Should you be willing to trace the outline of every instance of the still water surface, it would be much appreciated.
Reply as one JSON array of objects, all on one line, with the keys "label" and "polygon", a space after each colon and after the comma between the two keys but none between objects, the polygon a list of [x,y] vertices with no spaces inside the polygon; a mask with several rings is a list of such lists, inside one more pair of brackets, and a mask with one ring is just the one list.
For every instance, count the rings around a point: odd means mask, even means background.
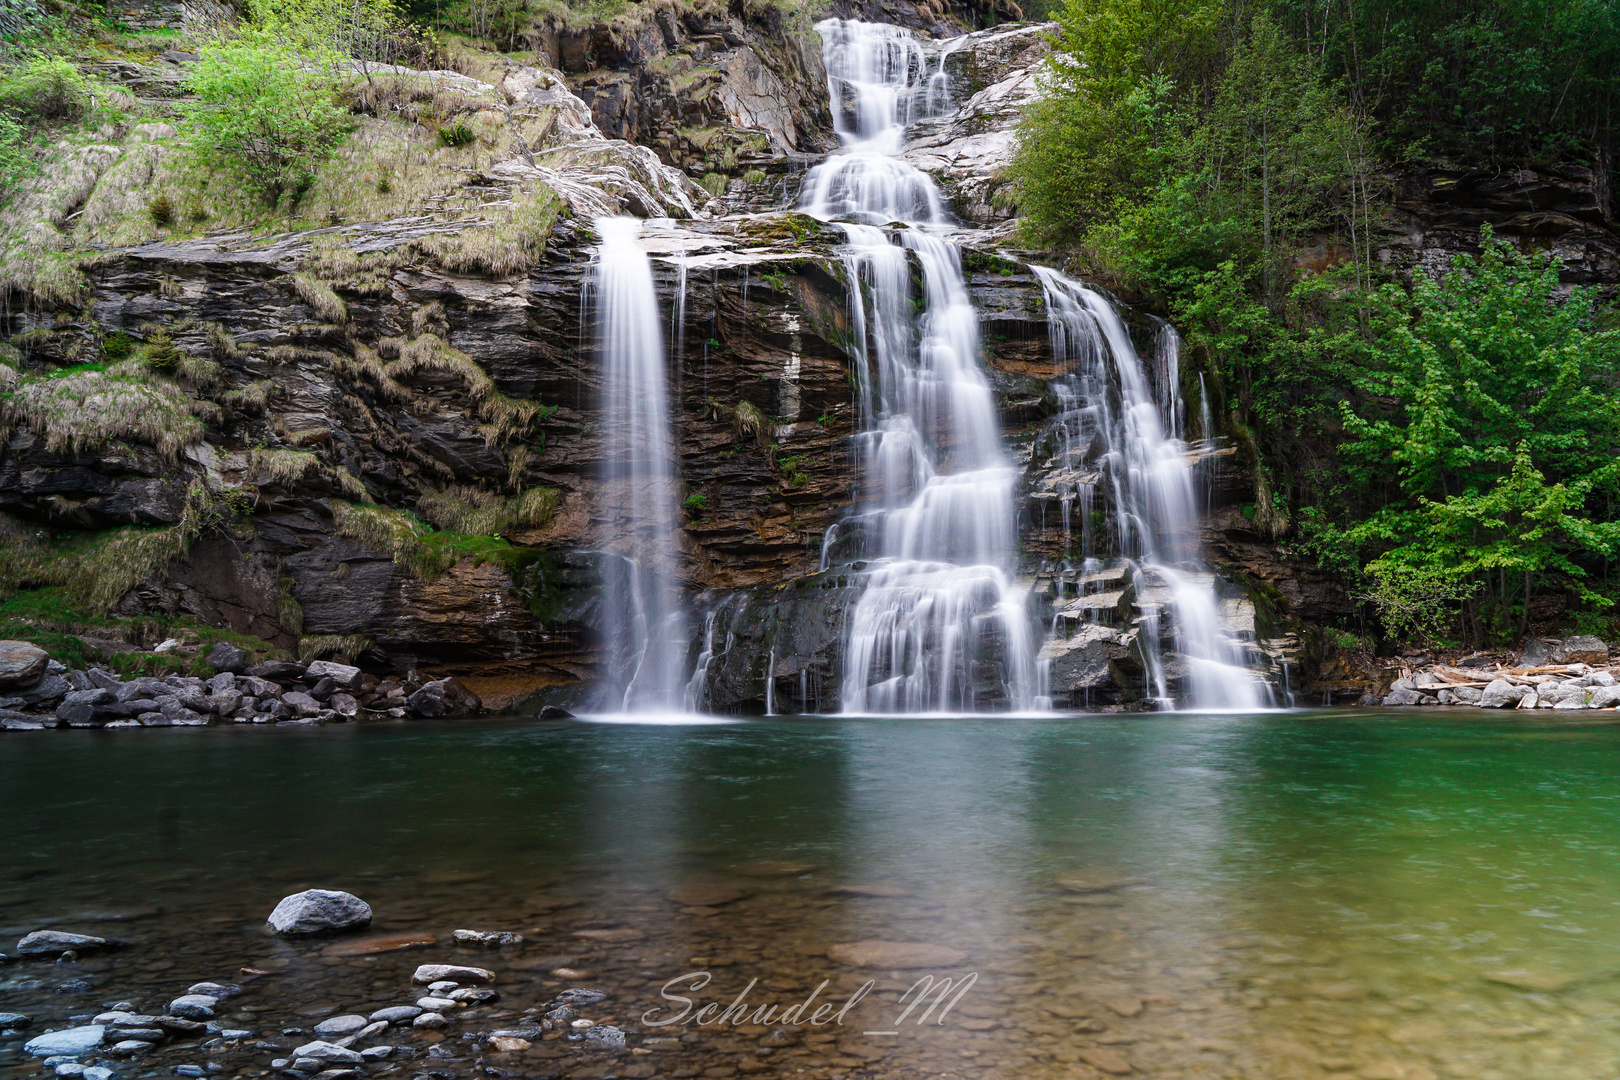
[{"label": "still water surface", "polygon": [[[421,961],[481,962],[500,972],[501,1007],[458,1018],[434,1066],[459,1075],[576,1076],[1357,1077],[1367,1080],[1592,1078],[1620,1069],[1620,725],[1526,721],[1452,710],[1447,715],[1345,712],[1014,719],[787,718],[707,725],[499,722],[343,726],[306,731],[225,729],[7,735],[0,743],[0,945],[42,925],[129,939],[127,950],[74,964],[0,967],[0,1010],[34,1015],[34,1033],[122,998],[156,1010],[193,982],[260,968],[233,1015],[269,1038],[324,1011],[363,1012],[412,1000],[408,973]],[[304,887],[348,888],[373,904],[376,933],[523,930],[529,945],[499,954],[439,948],[345,959],[267,937],[261,921],[282,895]],[[644,1024],[666,981],[699,969],[713,980],[695,999],[728,1002],[756,977],[749,1004],[791,1005],[828,978],[824,998],[840,1003],[869,978],[877,986],[843,1024],[791,1031]],[[594,1059],[541,1040],[531,1052],[497,1054],[459,1034],[500,1027],[572,984],[613,994],[596,1012],[654,1052]],[[851,967],[833,946],[867,940],[940,945],[965,959],[936,973],[978,976],[942,1024],[894,1020],[918,971]],[[119,1072],[168,1076],[175,1063],[215,1060],[227,1076],[263,1074],[273,1050],[205,1051],[173,1046]],[[707,907],[670,899],[674,888],[732,885],[744,898]],[[38,1075],[11,1038],[0,1044],[0,1075]],[[89,978],[94,991],[55,993],[67,978]],[[424,1052],[422,1037],[389,1037]]]}]

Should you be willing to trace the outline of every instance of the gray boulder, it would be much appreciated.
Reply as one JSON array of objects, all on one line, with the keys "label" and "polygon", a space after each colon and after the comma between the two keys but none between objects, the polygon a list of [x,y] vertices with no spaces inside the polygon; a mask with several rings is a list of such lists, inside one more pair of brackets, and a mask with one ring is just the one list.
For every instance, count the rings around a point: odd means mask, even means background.
[{"label": "gray boulder", "polygon": [[1382,699],[1382,706],[1411,706],[1423,704],[1430,699],[1425,695],[1411,689],[1396,689]]},{"label": "gray boulder", "polygon": [[318,660],[309,664],[304,676],[306,682],[313,684],[325,678],[331,678],[337,687],[352,691],[360,688],[363,674],[360,668],[324,660]]},{"label": "gray boulder", "polygon": [[47,705],[59,701],[73,689],[63,676],[52,674],[48,674],[30,687],[8,692],[11,696],[21,699],[23,704],[32,706]]},{"label": "gray boulder", "polygon": [[1483,688],[1466,686],[1453,687],[1451,691],[1461,704],[1478,704],[1482,698]]},{"label": "gray boulder", "polygon": [[322,705],[313,697],[303,692],[291,691],[282,696],[282,702],[286,707],[301,716],[313,716],[319,714],[322,710]]},{"label": "gray boulder", "polygon": [[1601,685],[1592,689],[1588,703],[1590,708],[1612,708],[1620,706],[1620,685]]},{"label": "gray boulder", "polygon": [[31,643],[12,640],[0,641],[0,688],[23,687],[37,683],[46,673],[49,657],[46,651]]},{"label": "gray boulder", "polygon": [[115,674],[102,668],[91,668],[85,673],[93,687],[98,687],[115,693],[122,685],[122,680]]},{"label": "gray boulder", "polygon": [[92,726],[118,715],[107,708],[115,699],[110,691],[100,688],[68,692],[56,710],[57,717],[71,726]]},{"label": "gray boulder", "polygon": [[1609,662],[1609,647],[1599,638],[1589,635],[1578,635],[1563,639],[1556,653],[1556,661],[1567,664],[1583,663],[1593,665],[1603,665]]},{"label": "gray boulder", "polygon": [[269,916],[269,923],[278,935],[287,936],[325,933],[368,926],[372,919],[372,911],[368,904],[348,892],[312,889],[285,897]]},{"label": "gray boulder", "polygon": [[1515,706],[1529,692],[1529,688],[1508,682],[1501,679],[1491,681],[1483,690],[1478,705],[1487,708],[1502,708]]},{"label": "gray boulder", "polygon": [[227,642],[218,642],[206,655],[205,662],[220,672],[239,673],[248,667],[248,657],[245,651]]}]

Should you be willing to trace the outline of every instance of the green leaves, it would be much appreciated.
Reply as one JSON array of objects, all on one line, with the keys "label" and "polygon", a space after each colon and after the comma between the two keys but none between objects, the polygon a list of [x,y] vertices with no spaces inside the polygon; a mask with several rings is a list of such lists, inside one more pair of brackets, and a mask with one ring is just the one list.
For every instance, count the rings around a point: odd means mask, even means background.
[{"label": "green leaves", "polygon": [[311,183],[320,164],[330,157],[348,127],[347,112],[338,105],[332,55],[297,50],[263,27],[247,27],[235,38],[220,40],[202,49],[200,61],[189,70],[184,86],[194,96],[181,103],[194,146],[208,164],[226,168],[273,206],[286,194],[294,205]]},{"label": "green leaves", "polygon": [[1564,297],[1554,260],[1522,254],[1487,234],[1480,258],[1459,257],[1439,281],[1417,272],[1410,297],[1391,285],[1376,297],[1385,332],[1378,340],[1377,364],[1355,378],[1364,403],[1341,406],[1348,439],[1340,452],[1364,491],[1382,492],[1386,505],[1343,531],[1348,542],[1378,555],[1366,569],[1376,577],[1395,573],[1439,575],[1476,586],[1486,599],[1472,606],[1475,622],[1489,614],[1497,634],[1511,630],[1510,613],[1524,627],[1529,597],[1536,585],[1557,584],[1597,607],[1612,602],[1587,586],[1585,560],[1611,558],[1620,548],[1620,522],[1614,521],[1613,501],[1620,492],[1620,332],[1596,328],[1594,294],[1577,288]]}]

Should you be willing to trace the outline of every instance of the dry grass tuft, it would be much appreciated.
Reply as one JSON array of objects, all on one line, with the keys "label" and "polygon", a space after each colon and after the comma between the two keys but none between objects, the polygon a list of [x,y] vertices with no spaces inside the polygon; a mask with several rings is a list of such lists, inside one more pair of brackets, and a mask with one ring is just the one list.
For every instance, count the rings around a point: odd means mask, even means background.
[{"label": "dry grass tuft", "polygon": [[350,662],[374,644],[373,639],[364,634],[342,635],[329,635],[304,636],[300,639],[298,651],[300,660],[307,662],[330,657],[338,657]]},{"label": "dry grass tuft", "polygon": [[8,424],[22,423],[44,437],[50,451],[78,453],[94,450],[115,439],[151,445],[172,461],[182,448],[200,443],[205,433],[201,417],[216,418],[219,413],[218,405],[193,399],[172,382],[152,377],[138,361],[126,360],[105,368],[73,369],[27,379],[0,408],[0,414]]},{"label": "dry grass tuft", "polygon": [[556,512],[560,497],[556,489],[534,488],[510,499],[482,489],[459,485],[422,495],[418,504],[418,511],[439,529],[475,536],[498,536],[516,527],[539,527],[549,522]]},{"label": "dry grass tuft", "polygon": [[769,424],[765,414],[756,406],[745,399],[738,401],[734,411],[734,428],[739,438],[753,436],[762,448],[768,448],[769,440]]},{"label": "dry grass tuft", "polygon": [[346,306],[329,285],[307,273],[298,273],[291,276],[293,286],[297,294],[319,318],[340,327],[348,322],[348,312]]},{"label": "dry grass tuft", "polygon": [[482,429],[487,445],[502,446],[531,425],[543,406],[537,402],[510,398],[499,390],[487,373],[463,353],[452,348],[435,334],[426,333],[401,346],[399,358],[384,369],[391,379],[418,373],[438,372],[459,376],[485,425]]},{"label": "dry grass tuft", "polygon": [[246,412],[262,413],[266,410],[275,386],[273,380],[259,380],[226,392],[223,396],[223,403]]},{"label": "dry grass tuft", "polygon": [[507,276],[526,271],[529,265],[542,254],[562,208],[561,200],[549,188],[540,187],[520,194],[507,207],[492,206],[483,208],[505,218],[487,226],[432,234],[412,242],[414,248],[448,270],[459,273],[484,273]]},{"label": "dry grass tuft", "polygon": [[70,599],[98,615],[107,615],[133,589],[149,576],[162,574],[174,561],[183,557],[204,529],[219,522],[221,501],[200,482],[191,483],[179,523],[163,528],[135,527],[114,530],[96,537],[91,543],[66,546],[41,544],[26,531],[10,529],[0,541],[0,592],[8,596],[24,588],[61,587]]},{"label": "dry grass tuft", "polygon": [[289,489],[300,481],[321,471],[322,463],[314,453],[305,451],[255,448],[249,452],[248,466],[256,484],[273,484]]}]

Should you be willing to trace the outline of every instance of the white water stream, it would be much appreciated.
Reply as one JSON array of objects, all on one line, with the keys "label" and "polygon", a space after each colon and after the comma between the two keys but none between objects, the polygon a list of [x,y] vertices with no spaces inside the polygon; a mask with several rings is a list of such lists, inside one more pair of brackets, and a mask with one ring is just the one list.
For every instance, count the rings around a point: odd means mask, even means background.
[{"label": "white water stream", "polygon": [[[1083,503],[1090,504],[1094,482],[1107,485],[1113,508],[1113,553],[1129,565],[1142,618],[1143,651],[1153,692],[1168,705],[1171,697],[1156,642],[1164,608],[1168,606],[1176,647],[1186,666],[1179,705],[1213,709],[1251,709],[1270,705],[1268,688],[1245,664],[1243,644],[1223,631],[1213,574],[1200,562],[1199,511],[1193,473],[1180,429],[1178,346],[1172,329],[1157,353],[1156,395],[1120,315],[1104,296],[1046,267],[1031,267],[1043,284],[1054,361],[1069,373],[1059,395],[1070,403],[1060,419],[1069,465],[1090,464],[1095,455],[1099,480],[1079,483]],[[1088,531],[1082,540],[1082,558],[1094,558],[1094,539]]]},{"label": "white water stream", "polygon": [[662,322],[648,256],[636,240],[643,224],[634,218],[603,218],[594,223],[600,242],[586,303],[594,307],[594,341],[603,375],[603,497],[598,511],[621,539],[615,549],[628,560],[629,595],[607,605],[609,639],[628,651],[621,671],[610,673],[625,711],[662,711],[680,707],[685,701],[686,620],[675,583],[678,571],[676,495],[679,483],[670,424]]},{"label": "white water stream", "polygon": [[847,238],[844,261],[852,289],[851,314],[861,421],[856,443],[861,471],[859,516],[876,549],[864,593],[851,614],[841,693],[846,713],[1042,707],[1024,593],[1011,582],[1017,542],[1013,468],[1005,456],[993,396],[981,367],[977,315],[969,300],[957,247],[929,230],[950,224],[933,179],[899,159],[907,125],[946,105],[942,58],[933,68],[911,32],[892,26],[831,19],[819,24],[835,125],[844,148],[807,176],[801,208],[815,217],[839,222]]}]

